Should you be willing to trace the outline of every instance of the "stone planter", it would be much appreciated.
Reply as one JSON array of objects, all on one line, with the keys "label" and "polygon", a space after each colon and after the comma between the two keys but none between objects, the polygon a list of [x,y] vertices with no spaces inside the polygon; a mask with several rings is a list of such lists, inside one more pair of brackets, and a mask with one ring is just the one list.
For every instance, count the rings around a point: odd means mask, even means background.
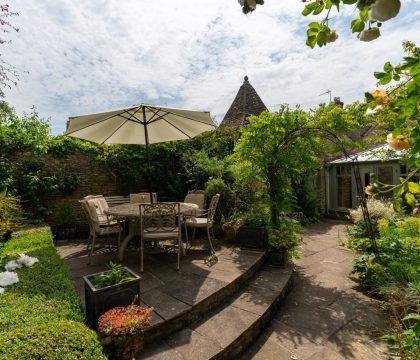
[{"label": "stone planter", "polygon": [[238,234],[238,239],[242,247],[246,249],[265,250],[267,249],[267,229],[264,227],[255,227],[246,225],[242,225],[239,229]]},{"label": "stone planter", "polygon": [[139,276],[127,267],[123,267],[136,279],[98,289],[95,288],[93,279],[99,275],[109,273],[111,270],[88,275],[83,277],[85,285],[85,299],[86,317],[88,324],[94,329],[98,328],[97,327],[98,318],[109,309],[121,306],[127,306],[131,304],[140,305],[140,276]]},{"label": "stone planter", "polygon": [[268,252],[267,251],[267,256],[268,264],[273,266],[280,267],[284,267],[287,265],[288,261],[288,250],[286,249],[282,249],[270,248]]}]

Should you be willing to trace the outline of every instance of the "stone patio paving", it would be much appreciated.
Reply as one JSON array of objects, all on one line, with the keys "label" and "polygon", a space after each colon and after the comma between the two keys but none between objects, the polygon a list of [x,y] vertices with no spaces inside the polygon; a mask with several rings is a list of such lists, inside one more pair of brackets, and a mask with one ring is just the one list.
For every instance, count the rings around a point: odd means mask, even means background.
[{"label": "stone patio paving", "polygon": [[301,251],[304,256],[295,261],[296,269],[291,290],[274,318],[252,347],[243,354],[242,359],[281,360],[299,359],[306,360],[339,360],[348,359],[367,360],[386,359],[386,345],[377,339],[387,328],[386,321],[387,317],[381,309],[379,302],[368,297],[357,289],[357,284],[349,278],[353,256],[338,244],[340,239],[345,239],[345,226],[339,221],[327,220],[321,223],[310,226],[305,230]]},{"label": "stone patio paving", "polygon": [[[221,244],[216,253],[219,262],[210,267],[203,261],[211,254],[206,246],[197,241],[195,246],[187,251],[187,256],[181,259],[180,271],[176,270],[177,253],[171,252],[144,256],[144,272],[140,274],[140,252],[134,247],[127,248],[123,264],[129,267],[141,276],[141,303],[154,308],[150,325],[156,325],[191,310],[195,305],[203,303],[206,298],[229,292],[229,286],[241,281],[241,277],[250,272],[250,276],[254,274],[254,267],[256,272],[262,262],[263,252],[257,252],[240,250],[237,246],[227,243]],[[83,276],[106,270],[106,264],[111,260],[117,262],[117,253],[106,247],[100,249],[92,256],[91,265],[87,264],[86,242],[80,241],[59,244],[57,248],[59,253],[70,268],[71,275],[74,281],[76,290],[84,306],[84,287]]]}]

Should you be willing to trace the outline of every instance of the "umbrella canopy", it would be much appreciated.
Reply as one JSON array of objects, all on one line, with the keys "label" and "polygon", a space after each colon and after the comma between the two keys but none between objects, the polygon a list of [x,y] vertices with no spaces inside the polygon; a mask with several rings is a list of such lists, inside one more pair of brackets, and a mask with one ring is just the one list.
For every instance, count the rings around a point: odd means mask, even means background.
[{"label": "umbrella canopy", "polygon": [[189,139],[203,132],[212,130],[217,127],[211,118],[209,112],[196,111],[141,104],[127,108],[100,113],[70,117],[65,135],[91,141],[101,144],[138,144],[146,146],[146,153],[148,165],[149,180],[149,190],[152,194],[150,160],[148,148],[149,144],[171,141]]},{"label": "umbrella canopy", "polygon": [[180,109],[160,107],[156,106],[142,104],[133,107],[94,114],[69,117],[68,127],[64,135],[66,135],[102,144],[141,144],[145,145],[162,142],[189,139],[205,131],[213,130],[216,126],[210,116],[210,112],[195,111]]}]

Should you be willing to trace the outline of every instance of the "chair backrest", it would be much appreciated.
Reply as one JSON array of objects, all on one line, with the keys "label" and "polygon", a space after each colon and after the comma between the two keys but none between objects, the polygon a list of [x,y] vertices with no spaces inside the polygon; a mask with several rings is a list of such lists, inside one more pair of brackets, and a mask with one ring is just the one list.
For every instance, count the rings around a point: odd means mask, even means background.
[{"label": "chair backrest", "polygon": [[204,209],[205,207],[205,192],[200,190],[195,190],[197,191],[189,191],[184,200],[185,203],[192,203],[197,205],[199,209]]},{"label": "chair backrest", "polygon": [[217,208],[220,197],[220,194],[215,194],[212,198],[209,206],[207,220],[208,218],[208,222],[213,221],[214,216]]},{"label": "chair backrest", "polygon": [[109,208],[108,204],[105,199],[102,195],[92,196],[92,195],[84,198],[92,212],[93,208],[96,212],[98,222],[103,224],[108,223],[108,218],[104,211]]},{"label": "chair backrest", "polygon": [[[150,198],[150,193],[148,192],[143,192],[139,193],[136,193],[130,194],[130,203],[151,203]],[[153,203],[157,203],[157,194],[158,193],[154,192],[152,194]]]},{"label": "chair backrest", "polygon": [[95,232],[99,231],[100,227],[99,225],[99,221],[96,209],[91,203],[90,205],[88,200],[82,199],[84,200],[79,200],[79,204],[80,203],[85,214],[87,218],[88,222],[91,232],[93,231]]},{"label": "chair backrest", "polygon": [[180,203],[154,203],[150,204],[140,204],[141,224],[141,233],[165,233],[170,232],[179,231],[180,227],[178,225],[178,219],[180,212]]}]

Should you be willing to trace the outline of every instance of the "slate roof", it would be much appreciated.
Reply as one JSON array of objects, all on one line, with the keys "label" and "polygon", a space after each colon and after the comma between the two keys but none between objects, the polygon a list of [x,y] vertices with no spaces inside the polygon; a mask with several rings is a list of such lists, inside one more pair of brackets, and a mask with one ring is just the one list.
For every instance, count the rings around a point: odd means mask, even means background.
[{"label": "slate roof", "polygon": [[245,76],[244,81],[239,90],[233,102],[228,110],[219,127],[222,128],[238,128],[244,126],[248,124],[247,117],[253,115],[259,116],[263,111],[267,110],[267,108],[253,87],[249,82],[247,76]]}]

